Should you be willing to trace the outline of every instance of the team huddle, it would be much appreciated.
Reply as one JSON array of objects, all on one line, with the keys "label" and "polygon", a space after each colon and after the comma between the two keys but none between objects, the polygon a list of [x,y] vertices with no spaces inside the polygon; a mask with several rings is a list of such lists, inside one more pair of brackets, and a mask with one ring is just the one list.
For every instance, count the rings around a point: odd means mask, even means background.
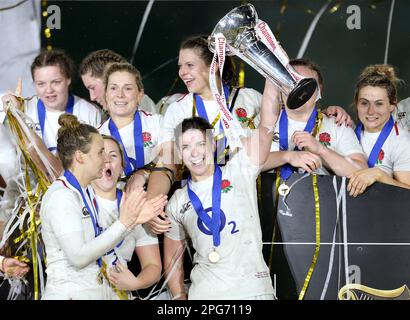
[{"label": "team huddle", "polygon": [[[230,147],[220,108],[211,90],[209,72],[213,58],[206,36],[192,36],[180,45],[178,64],[180,79],[184,82],[188,93],[165,97],[160,108],[146,95],[139,71],[121,56],[107,49],[91,52],[79,65],[79,74],[90,95],[90,102],[71,93],[71,82],[75,77],[73,61],[61,50],[42,51],[33,61],[30,69],[37,94],[28,100],[20,97],[19,91],[3,93],[0,104],[7,114],[20,114],[27,132],[33,132],[31,143],[42,161],[56,176],[51,178],[37,211],[41,239],[44,244],[45,284],[40,299],[133,299],[133,292],[151,287],[162,281],[162,299],[247,299],[276,300],[270,272],[262,253],[262,234],[258,209],[257,179],[261,172],[275,171],[280,178],[280,184],[286,192],[286,182],[295,171],[348,177],[347,191],[355,198],[376,182],[410,189],[410,138],[406,124],[406,103],[399,104],[397,93],[398,79],[391,65],[369,65],[359,75],[352,98],[358,118],[356,125],[342,107],[319,108],[323,87],[323,80],[319,67],[311,61],[300,59],[290,60],[290,66],[303,77],[315,79],[318,88],[308,102],[296,109],[288,108],[284,94],[267,79],[262,94],[251,88],[237,87],[233,60],[227,56],[222,76],[215,72],[219,92],[224,92],[229,112],[241,126],[240,147]],[[22,194],[16,191],[24,156],[19,151],[21,138],[10,128],[13,121],[6,116],[0,127],[0,173],[5,183],[0,208],[0,229],[2,233],[0,267],[1,281],[23,281],[33,270],[33,265],[8,253],[7,244],[13,241],[7,226]],[[192,269],[188,275],[184,264],[187,247],[193,248]],[[140,265],[140,271],[135,275],[128,267],[134,253]],[[37,175],[27,174],[32,180]]]}]

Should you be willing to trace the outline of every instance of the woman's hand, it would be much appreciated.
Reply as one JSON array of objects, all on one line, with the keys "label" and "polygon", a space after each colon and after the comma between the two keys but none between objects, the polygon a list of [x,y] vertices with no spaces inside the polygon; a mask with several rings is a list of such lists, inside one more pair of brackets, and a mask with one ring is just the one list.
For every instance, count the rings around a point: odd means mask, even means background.
[{"label": "woman's hand", "polygon": [[15,95],[11,93],[8,93],[2,97],[3,108],[5,112],[7,112],[11,109],[9,108],[15,108],[21,110],[22,110],[22,104],[20,104]]},{"label": "woman's hand", "polygon": [[338,106],[330,106],[328,107],[322,111],[323,113],[330,117],[332,116],[336,117],[335,121],[338,126],[340,126],[344,124],[348,127],[352,127],[353,125],[353,121],[350,116],[342,107]]},{"label": "woman's hand", "polygon": [[24,277],[29,270],[29,266],[25,263],[13,258],[4,258],[2,265],[2,271],[9,277],[17,278],[21,278]]},{"label": "woman's hand", "polygon": [[292,136],[292,140],[295,145],[301,150],[309,151],[310,152],[320,156],[325,149],[326,147],[323,145],[317,140],[308,132],[302,131],[295,131],[295,132]]},{"label": "woman's hand", "polygon": [[290,153],[289,151],[289,156],[288,163],[292,165],[293,167],[297,168],[301,168],[307,172],[310,173],[314,172],[322,166],[321,159],[318,155],[312,153],[307,151],[291,151]]},{"label": "woman's hand", "polygon": [[140,214],[146,200],[146,193],[141,187],[137,187],[132,192],[128,192],[124,191],[123,194],[120,205],[120,214],[119,221],[124,224],[126,228],[134,228],[137,219]]},{"label": "woman's hand", "polygon": [[107,273],[110,283],[114,285],[117,289],[122,290],[136,290],[137,284],[136,285],[136,280],[137,280],[133,273],[126,267],[128,266],[124,266],[120,263],[116,263],[115,267],[109,269]]},{"label": "woman's hand", "polygon": [[157,234],[162,234],[170,230],[171,226],[171,222],[168,217],[164,211],[161,211],[158,216],[155,217],[149,221],[147,223],[152,233]]},{"label": "woman's hand", "polygon": [[120,206],[120,221],[128,228],[132,228],[136,225],[145,223],[155,217],[162,212],[167,202],[167,196],[163,195],[159,195],[150,200],[146,200],[146,193],[141,187],[137,187],[130,192],[124,192],[123,195]]},{"label": "woman's hand", "polygon": [[22,81],[23,80],[19,79],[16,86],[15,93],[13,93],[9,91],[2,97],[3,107],[5,112],[7,112],[12,106],[22,111],[23,109],[23,104],[18,101],[17,97],[21,97],[22,91]]},{"label": "woman's hand", "polygon": [[167,203],[167,196],[165,195],[159,195],[147,201],[146,201],[142,208],[141,213],[137,220],[137,224],[141,224],[145,223],[149,221],[155,217],[162,214]]},{"label": "woman's hand", "polygon": [[351,196],[356,197],[365,192],[366,188],[378,181],[382,173],[379,168],[369,168],[354,172],[349,177],[349,182],[347,187],[347,191],[349,192]]},{"label": "woman's hand", "polygon": [[132,174],[127,183],[125,190],[128,192],[129,192],[138,187],[144,187],[144,186],[147,182],[149,177],[149,173],[145,170],[144,169],[140,169]]}]

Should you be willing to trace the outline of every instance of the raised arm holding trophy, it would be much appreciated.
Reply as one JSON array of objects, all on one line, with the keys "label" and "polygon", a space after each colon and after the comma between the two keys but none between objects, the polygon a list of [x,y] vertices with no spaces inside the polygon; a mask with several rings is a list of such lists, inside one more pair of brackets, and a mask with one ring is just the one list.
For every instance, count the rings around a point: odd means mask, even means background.
[{"label": "raised arm holding trophy", "polygon": [[[267,24],[258,18],[255,8],[252,4],[245,4],[232,10],[218,22],[209,39],[209,49],[215,53],[214,62],[218,59],[220,69],[225,55],[236,55],[250,65],[267,79],[274,83],[287,98],[279,120],[276,125],[275,134],[279,136],[279,141],[273,141],[271,151],[273,151],[265,164],[264,170],[281,167],[281,177],[283,186],[291,174],[301,168],[309,172],[318,170],[322,173],[329,173],[324,168],[338,175],[348,175],[361,168],[366,167],[363,152],[351,128],[337,126],[335,122],[317,109],[316,103],[320,98],[319,75],[317,70],[310,67],[298,65],[294,68],[286,53],[275,38]],[[330,139],[323,140],[325,136]],[[210,78],[215,77],[210,73]],[[213,91],[216,97],[217,92]]]},{"label": "raised arm holding trophy", "polygon": [[304,77],[296,72],[294,68],[289,64],[289,59],[286,53],[275,38],[273,34],[265,22],[259,19],[254,6],[250,4],[246,4],[232,10],[223,18],[218,22],[209,38],[209,49],[214,52],[215,48],[220,49],[220,45],[222,41],[226,41],[226,48],[225,53],[228,55],[236,55],[247,63],[266,78],[273,82],[287,97],[287,106],[291,109],[296,109],[302,106],[311,98],[317,87],[315,79]]}]

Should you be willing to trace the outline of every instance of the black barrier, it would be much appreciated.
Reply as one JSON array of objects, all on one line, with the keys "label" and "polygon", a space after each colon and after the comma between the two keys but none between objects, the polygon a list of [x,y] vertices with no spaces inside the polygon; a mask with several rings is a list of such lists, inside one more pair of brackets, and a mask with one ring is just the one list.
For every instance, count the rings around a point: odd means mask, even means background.
[{"label": "black barrier", "polygon": [[[346,192],[345,197],[341,196],[337,203],[336,192],[340,193],[343,178],[330,176],[317,176],[317,183],[320,227],[317,223],[312,177],[295,174],[288,180],[288,186],[294,183],[285,203],[283,197],[279,196],[277,209],[274,208],[275,194],[274,190],[275,174],[262,174],[260,212],[264,246],[264,256],[267,262],[271,264],[271,273],[278,299],[297,299],[303,287],[308,285],[303,299],[309,300],[326,299],[338,299],[338,294],[344,292],[349,288],[350,298],[359,299],[409,299],[410,269],[410,190],[377,183],[372,186],[361,196],[353,198]],[[312,264],[316,246],[316,234],[320,230],[320,243],[316,264]],[[310,282],[306,280],[310,268],[312,272]],[[349,286],[345,287],[347,283],[345,273],[348,273]],[[343,199],[347,208],[343,211]]]}]

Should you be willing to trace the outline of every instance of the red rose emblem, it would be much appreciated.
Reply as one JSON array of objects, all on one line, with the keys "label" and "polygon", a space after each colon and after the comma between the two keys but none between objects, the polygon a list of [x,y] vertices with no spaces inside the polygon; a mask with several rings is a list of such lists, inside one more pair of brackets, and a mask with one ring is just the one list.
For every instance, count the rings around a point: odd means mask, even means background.
[{"label": "red rose emblem", "polygon": [[385,154],[383,150],[382,149],[379,153],[378,158],[379,161],[382,161],[384,158]]},{"label": "red rose emblem", "polygon": [[221,192],[225,194],[229,192],[233,187],[230,182],[229,180],[222,180],[221,183]]},{"label": "red rose emblem", "polygon": [[323,132],[325,133],[321,133],[319,136],[319,142],[328,143],[330,143],[331,139],[331,137],[329,133]]},{"label": "red rose emblem", "polygon": [[143,142],[151,142],[151,134],[148,132],[143,132],[142,134],[143,138]]},{"label": "red rose emblem", "polygon": [[229,180],[222,180],[221,184],[221,188],[223,189],[227,188],[231,185]]},{"label": "red rose emblem", "polygon": [[245,118],[247,117],[247,113],[245,109],[243,108],[237,108],[236,111],[237,116],[240,118]]}]

